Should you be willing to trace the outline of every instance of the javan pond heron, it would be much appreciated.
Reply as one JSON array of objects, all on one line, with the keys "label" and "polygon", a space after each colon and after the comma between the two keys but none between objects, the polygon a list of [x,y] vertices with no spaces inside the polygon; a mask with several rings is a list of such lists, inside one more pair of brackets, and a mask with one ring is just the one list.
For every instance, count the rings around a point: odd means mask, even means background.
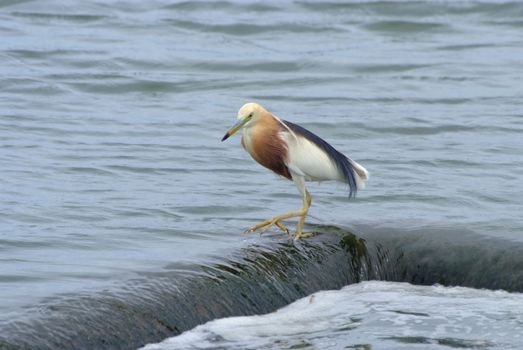
[{"label": "javan pond heron", "polygon": [[250,228],[245,232],[251,232],[274,225],[289,235],[289,231],[280,221],[294,217],[300,218],[296,227],[295,238],[307,237],[313,234],[303,232],[304,221],[310,207],[312,199],[310,194],[305,187],[305,181],[318,181],[334,180],[349,184],[349,198],[354,197],[357,191],[364,188],[364,183],[370,178],[367,170],[355,161],[344,155],[324,140],[308,130],[296,124],[280,119],[256,103],[248,103],[241,107],[238,113],[238,122],[224,135],[222,142],[243,128],[243,135],[240,141],[243,147],[259,164],[288,179],[294,181],[303,199],[303,205],[301,209],[273,217]]}]

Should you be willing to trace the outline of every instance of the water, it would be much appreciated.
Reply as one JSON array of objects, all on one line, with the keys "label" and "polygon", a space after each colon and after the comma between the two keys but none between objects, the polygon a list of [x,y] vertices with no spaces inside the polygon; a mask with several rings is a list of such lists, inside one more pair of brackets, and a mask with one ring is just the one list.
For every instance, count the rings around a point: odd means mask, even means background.
[{"label": "water", "polygon": [[179,336],[168,339],[161,343],[148,345],[142,350],[226,349],[372,349],[374,344],[380,344],[379,349],[447,349],[452,348],[493,349],[520,349],[523,345],[523,295],[519,293],[512,294],[501,291],[492,291],[455,287],[434,286],[430,287],[390,282],[363,282],[337,290],[314,293],[270,314],[227,318],[209,322]]},{"label": "water", "polygon": [[[149,1],[145,3],[99,2],[11,1],[0,4],[0,179],[0,325],[33,318],[36,311],[53,302],[104,292],[115,294],[123,304],[138,292],[122,293],[128,285],[173,271],[191,275],[196,266],[209,266],[243,248],[288,241],[276,233],[261,237],[241,232],[254,223],[298,207],[302,203],[293,184],[276,177],[252,161],[239,145],[238,136],[222,144],[219,140],[235,120],[236,111],[245,101],[258,101],[279,116],[309,128],[370,170],[371,180],[355,201],[348,201],[346,185],[334,184],[308,185],[314,201],[308,222],[350,229],[371,235],[382,227],[395,233],[432,231],[432,236],[460,237],[465,229],[488,239],[506,239],[518,246],[523,243],[521,205],[523,190],[523,112],[523,34],[523,4],[516,2],[353,2],[349,3],[269,2],[183,2]],[[518,261],[511,260],[490,275],[495,283],[496,271],[517,274]],[[490,262],[487,255],[462,255],[466,258]],[[423,257],[424,246],[415,255]]]}]

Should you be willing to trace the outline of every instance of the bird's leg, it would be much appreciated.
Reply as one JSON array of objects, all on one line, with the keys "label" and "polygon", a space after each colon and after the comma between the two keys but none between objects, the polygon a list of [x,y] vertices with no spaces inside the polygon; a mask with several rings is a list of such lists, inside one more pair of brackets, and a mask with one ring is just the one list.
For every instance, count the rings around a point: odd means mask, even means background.
[{"label": "bird's leg", "polygon": [[277,226],[279,229],[288,234],[289,233],[288,229],[279,221],[286,219],[294,217],[300,217],[300,219],[297,226],[296,239],[312,236],[312,233],[303,233],[303,227],[306,216],[311,205],[312,200],[310,194],[305,188],[304,177],[293,174],[293,179],[298,189],[302,195],[303,199],[303,207],[299,210],[280,215],[264,221],[246,230],[246,232],[250,233],[255,231],[261,228],[266,227],[273,225]]},{"label": "bird's leg", "polygon": [[253,226],[245,231],[245,232],[250,233],[254,232],[261,228],[273,225],[275,225],[281,230],[286,233],[290,232],[288,230],[280,221],[286,219],[290,218],[304,215],[308,211],[304,211],[303,208],[301,210],[295,211],[280,215],[264,221],[258,224]]},{"label": "bird's leg", "polygon": [[303,199],[303,207],[301,210],[300,218],[296,227],[295,239],[301,239],[299,238],[309,237],[313,235],[312,233],[304,233],[303,230],[304,221],[312,202],[311,194],[306,190],[305,185],[305,180],[303,176],[299,176],[293,173],[292,177]]},{"label": "bird's leg", "polygon": [[[262,229],[260,233],[264,233],[265,232],[269,229],[271,225],[273,225],[277,227],[284,233],[288,235],[290,234],[289,230],[286,228],[284,224],[279,221],[272,220],[277,218],[272,218],[272,219],[264,221],[264,222],[257,225],[255,226],[259,226],[261,227],[258,227]],[[258,229],[253,227],[245,231],[245,232],[249,233],[253,232]],[[261,225],[266,223],[266,225],[261,226]]]},{"label": "bird's leg", "polygon": [[312,199],[310,193],[306,190],[305,189],[305,194],[303,200],[304,206],[302,210],[304,210],[304,212],[301,216],[296,227],[296,232],[295,239],[297,239],[309,237],[313,236],[313,233],[304,233],[303,231],[303,227],[305,220],[305,218],[311,205],[312,201]]},{"label": "bird's leg", "polygon": [[277,221],[273,224],[276,226],[284,233],[288,235],[290,234],[289,230],[279,221]]}]

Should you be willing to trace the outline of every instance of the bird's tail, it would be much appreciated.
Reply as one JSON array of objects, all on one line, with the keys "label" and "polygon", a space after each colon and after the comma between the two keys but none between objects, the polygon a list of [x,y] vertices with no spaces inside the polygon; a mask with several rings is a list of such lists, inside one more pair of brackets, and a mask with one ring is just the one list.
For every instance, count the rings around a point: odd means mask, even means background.
[{"label": "bird's tail", "polygon": [[355,177],[357,187],[358,191],[365,188],[365,183],[369,178],[369,174],[367,170],[362,166],[358,163],[349,158],[348,159],[356,176]]},{"label": "bird's tail", "polygon": [[341,169],[340,180],[349,184],[349,197],[355,197],[357,191],[363,189],[365,186],[365,181],[367,181],[369,177],[367,170],[362,166],[356,162],[340,153],[341,157],[338,158],[339,162],[338,168]]}]

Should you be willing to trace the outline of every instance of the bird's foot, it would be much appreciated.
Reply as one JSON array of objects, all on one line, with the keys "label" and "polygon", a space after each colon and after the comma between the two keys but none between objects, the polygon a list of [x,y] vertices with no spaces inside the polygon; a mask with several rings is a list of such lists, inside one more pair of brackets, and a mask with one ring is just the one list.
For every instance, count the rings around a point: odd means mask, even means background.
[{"label": "bird's foot", "polygon": [[284,233],[288,235],[290,235],[290,231],[279,221],[277,221],[273,224],[276,226]]},{"label": "bird's foot", "polygon": [[273,225],[277,227],[284,233],[292,237],[292,235],[296,241],[302,238],[309,238],[314,236],[317,234],[314,232],[303,232],[300,230],[293,235],[290,232],[283,224],[278,217],[270,219],[253,226],[245,231],[247,233],[252,233],[261,229],[260,234],[261,234],[267,231]]},{"label": "bird's foot", "polygon": [[294,239],[297,240],[301,239],[302,238],[309,238],[314,236],[317,234],[314,232],[296,232],[295,236],[294,234]]},{"label": "bird's foot", "polygon": [[253,226],[245,231],[247,233],[252,233],[260,229],[262,229],[261,233],[263,233],[267,231],[272,225],[274,225],[279,228],[282,232],[288,235],[290,234],[289,230],[281,223],[279,218],[274,218],[262,222],[258,224]]},{"label": "bird's foot", "polygon": [[[245,229],[245,233],[252,233],[260,229],[265,227],[267,229],[266,227],[271,225],[271,222],[268,220],[265,221],[251,227],[246,230]],[[263,230],[262,232],[264,232]]]}]

